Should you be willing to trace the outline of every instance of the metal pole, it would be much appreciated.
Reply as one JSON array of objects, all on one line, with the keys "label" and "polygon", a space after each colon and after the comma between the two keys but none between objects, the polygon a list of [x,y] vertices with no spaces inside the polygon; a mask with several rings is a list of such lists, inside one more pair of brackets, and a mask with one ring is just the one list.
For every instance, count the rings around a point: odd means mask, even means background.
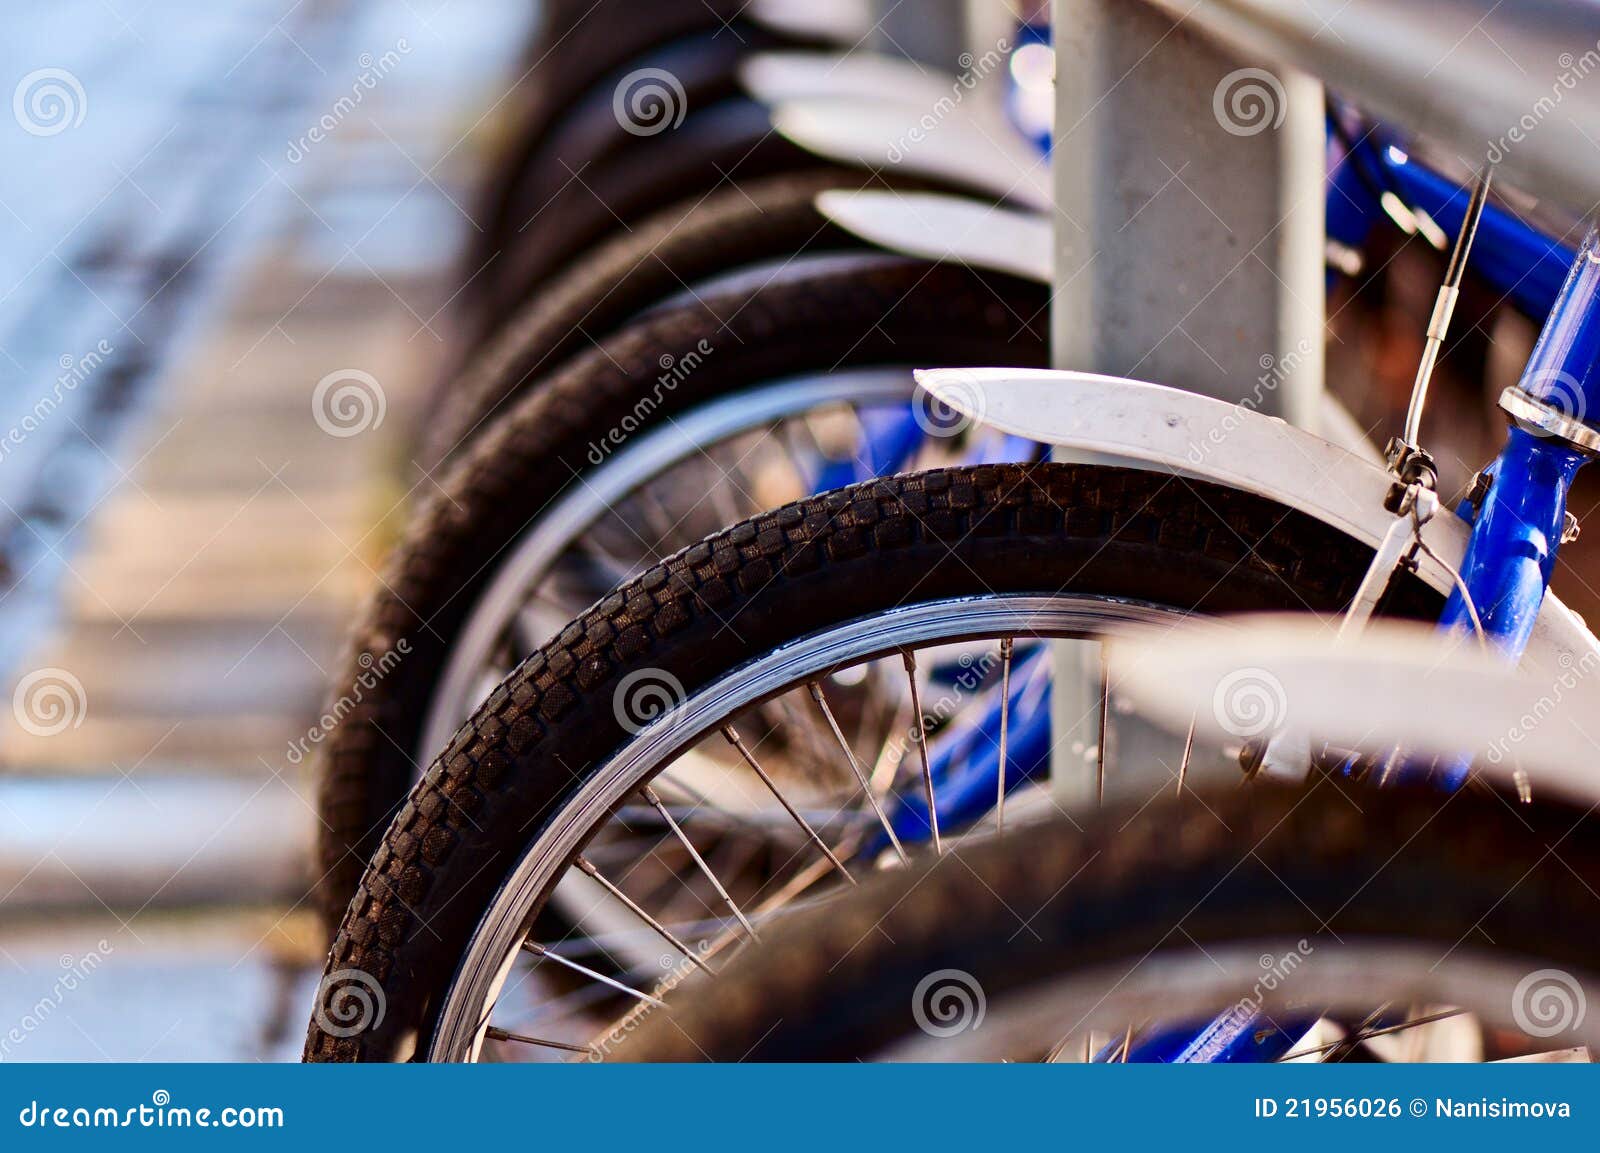
[{"label": "metal pole", "polygon": [[[1055,366],[1127,376],[1183,387],[1313,427],[1322,388],[1324,127],[1321,85],[1307,76],[1230,58],[1179,21],[1132,0],[1053,0],[1057,87],[1053,174],[1057,206],[1052,341]],[[1051,773],[1059,795],[1069,803],[1091,802],[1096,792],[1099,733],[1099,658],[1083,645],[1060,646],[1053,705],[1056,740]],[[1108,794],[1127,786],[1144,792],[1170,778],[1157,761],[1180,762],[1182,738],[1168,750],[1159,734],[1119,717]]]}]

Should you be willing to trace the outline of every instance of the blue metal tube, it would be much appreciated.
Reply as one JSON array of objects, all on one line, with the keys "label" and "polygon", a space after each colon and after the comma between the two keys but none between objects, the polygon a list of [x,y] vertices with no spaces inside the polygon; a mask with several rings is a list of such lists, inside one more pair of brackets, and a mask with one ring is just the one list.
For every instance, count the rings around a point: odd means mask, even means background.
[{"label": "blue metal tube", "polygon": [[1600,417],[1600,233],[1591,230],[1572,262],[1519,384],[1524,391],[1580,421],[1593,422]]},{"label": "blue metal tube", "polygon": [[[1574,260],[1575,251],[1526,224],[1492,201],[1485,206],[1468,266],[1498,292],[1510,296],[1519,309],[1535,317],[1543,317],[1551,308]],[[1391,146],[1371,148],[1398,197],[1409,206],[1426,212],[1448,235],[1460,232],[1470,198],[1470,191],[1455,184]]]},{"label": "blue metal tube", "polygon": [[819,493],[897,472],[911,459],[923,442],[924,432],[916,420],[913,408],[908,405],[903,407],[866,409],[857,414],[863,429],[854,458],[826,462],[812,482],[812,492]]},{"label": "blue metal tube", "polygon": [[[978,717],[930,747],[930,768],[941,827],[954,827],[980,818],[994,806],[999,772],[999,738],[1001,703],[997,691]],[[1013,666],[1009,698],[1010,717],[1007,737],[1006,786],[1008,791],[1047,771],[1050,748],[1049,689],[1034,674],[1048,656],[1043,646]],[[917,842],[931,837],[925,798],[919,790],[907,790],[889,799],[889,821],[903,842]],[[870,857],[888,846],[886,834],[865,848]]]},{"label": "blue metal tube", "polygon": [[[1564,443],[1514,427],[1492,469],[1494,480],[1474,520],[1473,533],[1460,571],[1486,633],[1509,659],[1516,659],[1524,649],[1551,576],[1564,521],[1567,490],[1586,457]],[[1441,627],[1459,631],[1473,628],[1465,601],[1458,589],[1450,598],[1441,619]]]},{"label": "blue metal tube", "polygon": [[1202,1028],[1171,1028],[1136,1038],[1127,1060],[1136,1063],[1269,1063],[1287,1055],[1294,1044],[1310,1030],[1316,1018],[1300,1022],[1291,1022],[1287,1031],[1246,1005],[1241,1004],[1214,1019]]},{"label": "blue metal tube", "polygon": [[[1492,483],[1480,507],[1471,510],[1474,528],[1460,573],[1487,636],[1508,660],[1516,661],[1524,650],[1550,580],[1565,521],[1567,492],[1588,456],[1561,438],[1516,426],[1491,470]],[[1600,240],[1591,231],[1574,262],[1518,385],[1524,393],[1576,422],[1586,423],[1589,412],[1600,414]],[[1460,758],[1435,766],[1425,775],[1446,790],[1461,787],[1471,766]],[[1440,621],[1441,628],[1459,631],[1473,628],[1466,602],[1459,589],[1452,593]]]}]

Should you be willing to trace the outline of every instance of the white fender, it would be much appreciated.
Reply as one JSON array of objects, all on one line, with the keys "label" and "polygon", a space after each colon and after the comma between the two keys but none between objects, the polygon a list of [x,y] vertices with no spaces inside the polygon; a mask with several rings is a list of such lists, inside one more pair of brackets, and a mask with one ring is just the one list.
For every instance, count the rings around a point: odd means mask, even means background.
[{"label": "white fender", "polygon": [[956,104],[948,92],[944,103],[921,107],[819,98],[786,101],[773,107],[773,122],[777,131],[799,147],[836,162],[873,169],[896,167],[911,174],[960,184],[1043,212],[1052,206],[1049,165],[996,116],[978,109],[985,103],[982,94],[973,91]]},{"label": "white fender", "polygon": [[[1044,213],[1004,208],[982,200],[942,193],[902,193],[878,190],[834,190],[821,193],[815,200],[820,213],[844,229],[887,251],[932,260],[949,260],[1049,284],[1052,275],[1053,239],[1050,218]],[[1326,439],[1377,464],[1382,456],[1338,399],[1324,391],[1319,400],[1317,431]]]},{"label": "white fender", "polygon": [[807,51],[775,51],[754,54],[739,65],[740,82],[751,97],[772,107],[796,100],[837,99],[861,103],[894,105],[916,110],[916,114],[935,108],[959,82],[953,74],[916,65],[912,61],[875,52],[838,53]]},{"label": "white fender", "polygon": [[871,35],[875,21],[869,0],[752,0],[742,13],[754,21],[776,31],[846,44],[859,44]]},{"label": "white fender", "polygon": [[1573,691],[1596,666],[1573,666],[1554,684],[1507,665],[1467,634],[1447,634],[1418,623],[1375,621],[1359,634],[1341,638],[1329,622],[1311,615],[1271,615],[1223,620],[1197,618],[1174,627],[1130,629],[1113,643],[1118,695],[1141,713],[1182,734],[1193,720],[1197,731],[1219,740],[1308,738],[1379,755],[1397,746],[1422,756],[1471,756],[1480,772],[1512,785],[1517,769],[1527,772],[1536,794],[1546,788],[1590,803],[1600,799],[1595,740],[1585,728],[1594,718],[1576,706]]},{"label": "white fender", "polygon": [[815,201],[821,214],[848,231],[888,251],[934,260],[950,260],[978,267],[1002,271],[1042,283],[1049,283],[1052,267],[1052,230],[1049,217],[1042,213],[1007,209],[984,201],[947,194],[833,190],[819,194]]},{"label": "white fender", "polygon": [[[1204,479],[1260,495],[1312,516],[1375,549],[1394,518],[1383,506],[1392,479],[1383,467],[1272,416],[1190,392],[1127,379],[1069,371],[1006,369],[938,369],[917,371],[918,382],[942,402],[984,424],[1045,443],[1120,458],[1137,465]],[[1553,683],[1574,668],[1592,670],[1600,666],[1600,640],[1552,593],[1546,593],[1522,667],[1542,682]],[[1459,568],[1468,541],[1468,525],[1443,510],[1424,527],[1424,539],[1450,566]],[[1570,693],[1579,715],[1600,716],[1600,677],[1585,677]],[[1422,558],[1420,576],[1443,594],[1451,588],[1451,576],[1430,558]]]}]

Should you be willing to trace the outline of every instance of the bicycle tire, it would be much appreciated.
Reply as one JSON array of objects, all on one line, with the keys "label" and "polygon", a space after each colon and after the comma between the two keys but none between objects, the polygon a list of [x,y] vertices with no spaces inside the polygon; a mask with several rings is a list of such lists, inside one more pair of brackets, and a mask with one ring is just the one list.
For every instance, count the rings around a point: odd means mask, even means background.
[{"label": "bicycle tire", "polygon": [[[532,208],[545,203],[572,174],[610,158],[649,135],[670,130],[671,118],[680,107],[685,115],[742,94],[738,68],[751,54],[787,43],[771,34],[755,31],[745,33],[743,42],[725,33],[705,31],[676,40],[627,61],[618,72],[612,73],[569,101],[560,118],[553,125],[523,171],[517,196],[522,220],[532,215]],[[684,97],[679,104],[673,92],[665,121],[636,126],[618,117],[617,94],[623,80],[639,71],[668,74],[680,87]]]},{"label": "bicycle tire", "polygon": [[485,229],[464,255],[467,277],[489,262],[505,237],[514,235],[521,221],[516,217],[522,178],[567,108],[582,94],[633,60],[681,37],[708,30],[731,38],[778,35],[783,44],[799,47],[811,46],[811,41],[760,30],[739,19],[741,5],[729,0],[709,2],[667,0],[641,5],[620,0],[589,0],[549,10],[530,50],[523,72],[504,99],[517,112],[480,193],[473,215]]},{"label": "bicycle tire", "polygon": [[1427,945],[1445,956],[1466,943],[1499,942],[1526,969],[1538,963],[1592,970],[1593,950],[1571,927],[1572,910],[1587,907],[1600,874],[1600,824],[1580,809],[1548,801],[1529,807],[1482,789],[1452,797],[1424,790],[1364,791],[1354,799],[1329,779],[1307,788],[1265,786],[1110,810],[1079,828],[1061,820],[953,850],[955,858],[881,878],[823,909],[801,911],[722,968],[713,988],[691,979],[675,991],[671,1014],[644,1014],[611,1051],[622,1060],[851,1060],[877,1055],[917,1032],[914,992],[933,974],[954,972],[989,1003],[1034,991],[1043,983],[1110,968],[1127,977],[1134,965],[1249,942],[1252,960],[1265,940],[1306,941],[1310,955],[1360,943]]},{"label": "bicycle tire", "polygon": [[520,235],[498,260],[496,281],[471,318],[471,330],[480,337],[494,333],[514,309],[533,295],[544,282],[569,270],[589,249],[670,204],[702,198],[728,182],[750,180],[817,165],[818,159],[773,131],[768,110],[754,101],[737,97],[696,112],[669,133],[640,139],[636,145],[568,180],[555,195],[533,207]]},{"label": "bicycle tire", "polygon": [[[923,363],[1041,365],[1046,357],[1046,289],[1008,276],[900,258],[884,265],[778,282],[756,291],[712,297],[641,320],[573,361],[509,407],[463,452],[410,522],[353,634],[352,648],[331,693],[330,715],[341,719],[326,742],[319,799],[321,817],[319,905],[336,925],[384,828],[419,772],[409,758],[421,734],[423,704],[477,595],[492,578],[493,563],[568,484],[598,467],[588,459],[588,443],[620,425],[654,384],[663,350],[680,354],[706,340],[718,349],[645,415],[636,436],[697,405],[768,380],[855,367]],[[370,686],[372,667],[387,668],[401,639],[411,646],[398,665]]]},{"label": "bicycle tire", "polygon": [[[1085,464],[955,468],[876,481],[805,500],[732,527],[656,566],[588,610],[505,680],[434,762],[397,815],[359,883],[329,955],[328,974],[358,969],[381,987],[388,1015],[367,1033],[335,1037],[313,1017],[304,1054],[311,1060],[383,1060],[406,1056],[412,1038],[425,1050],[435,1014],[483,909],[521,854],[630,735],[613,708],[613,693],[626,670],[647,667],[674,677],[690,695],[760,653],[821,629],[905,605],[988,592],[1094,593],[1194,611],[1339,609],[1355,593],[1372,551],[1319,521],[1253,494],[1152,472]],[[1408,573],[1391,589],[1388,610],[1410,616],[1437,615],[1441,599]]]},{"label": "bicycle tire", "polygon": [[461,450],[496,411],[555,370],[580,349],[594,346],[648,307],[682,292],[683,287],[738,267],[813,252],[862,251],[872,246],[828,220],[814,206],[815,195],[831,188],[859,186],[862,174],[845,169],[821,168],[763,179],[715,193],[686,212],[681,204],[655,214],[632,231],[604,243],[524,304],[455,377],[439,382],[419,444],[420,463],[430,471]]}]

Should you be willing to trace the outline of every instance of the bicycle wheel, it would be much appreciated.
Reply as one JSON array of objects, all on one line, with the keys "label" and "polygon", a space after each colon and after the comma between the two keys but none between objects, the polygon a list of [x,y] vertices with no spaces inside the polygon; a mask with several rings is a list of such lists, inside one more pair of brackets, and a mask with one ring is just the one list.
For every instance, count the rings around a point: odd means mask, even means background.
[{"label": "bicycle wheel", "polygon": [[1057,821],[955,850],[959,858],[891,877],[822,909],[798,913],[723,968],[714,981],[686,980],[673,998],[671,1014],[641,1014],[609,1049],[624,1060],[1072,1059],[1135,1060],[1161,1032],[1188,1032],[1230,1010],[1264,1023],[1318,1022],[1289,1047],[1288,1059],[1469,1060],[1520,1057],[1596,1043],[1600,1029],[1583,1018],[1584,989],[1599,989],[1591,944],[1574,928],[1600,880],[1600,825],[1588,809],[1547,800],[1532,808],[1484,789],[1450,797],[1431,792],[1358,790],[1324,779],[1308,790],[1265,786],[1105,813],[1082,829]]},{"label": "bicycle wheel", "polygon": [[603,244],[527,301],[459,373],[442,380],[427,408],[430,420],[421,432],[420,463],[430,471],[463,448],[498,410],[581,349],[592,348],[651,306],[683,293],[685,288],[734,269],[810,254],[865,251],[867,244],[824,218],[813,205],[817,194],[834,187],[859,187],[862,175],[842,169],[820,168],[806,172],[782,175],[714,193],[685,213],[680,205],[658,213],[632,231]]},{"label": "bicycle wheel", "polygon": [[[953,698],[1017,723],[997,778],[1021,789],[1046,771],[1051,735],[1020,721],[1049,676],[1040,640],[1101,635],[1116,624],[1247,609],[1336,610],[1353,594],[1372,552],[1322,523],[1254,495],[1156,473],[1107,467],[1048,465],[961,468],[873,482],[798,503],[731,528],[648,571],[583,614],[499,686],[419,782],[374,857],[336,939],[305,1051],[310,1059],[476,1058],[486,1043],[503,1056],[585,1043],[547,979],[557,969],[581,964],[589,975],[571,998],[638,997],[675,950],[697,965],[740,933],[900,847],[933,824],[918,803],[938,761],[971,750],[939,773],[939,816],[948,834],[992,809],[996,776],[978,777],[977,805],[963,792],[965,763],[984,765],[989,747],[939,720]],[[616,930],[579,926],[559,942],[528,937],[560,885],[586,890],[567,904],[618,909]],[[349,979],[381,989],[387,1015],[356,1030],[328,1027]],[[1389,611],[1436,616],[1440,599],[1407,575],[1391,589]]]},{"label": "bicycle wheel", "polygon": [[[921,363],[1038,365],[1045,359],[1045,289],[1013,278],[897,258],[867,269],[838,270],[713,297],[651,315],[573,361],[513,405],[456,462],[417,512],[354,633],[352,651],[331,694],[320,796],[322,877],[318,896],[331,922],[338,922],[382,831],[439,746],[423,746],[425,725],[450,707],[435,703],[455,650],[470,628],[487,667],[502,675],[531,650],[518,605],[548,594],[561,624],[617,582],[711,529],[794,496],[794,490],[731,486],[718,470],[667,502],[681,511],[661,518],[635,504],[615,515],[632,493],[682,460],[738,468],[739,440],[821,409],[903,402],[911,393],[910,366]],[[607,479],[625,449],[649,454],[648,434],[661,429],[690,436],[615,492]],[[840,393],[826,377],[886,367],[898,370],[898,383],[863,383],[860,397]],[[584,548],[602,517],[611,525],[612,550]],[[527,543],[558,507],[564,510],[555,537]],[[468,704],[442,730],[447,736],[477,702],[468,677]],[[711,422],[705,445],[696,447],[697,412]],[[580,515],[566,516],[570,503],[604,493]],[[709,411],[718,401],[735,405],[734,413]],[[724,496],[756,502],[719,506]],[[838,444],[838,431],[817,434]]]},{"label": "bicycle wheel", "polygon": [[[525,203],[519,194],[524,176],[568,107],[607,76],[625,68],[627,62],[690,34],[709,31],[730,40],[767,34],[738,18],[740,5],[718,0],[705,4],[675,0],[641,5],[623,0],[588,0],[548,10],[523,72],[504,100],[518,111],[473,214],[484,228],[464,257],[468,296],[473,296],[472,277],[502,249],[507,238],[514,237],[526,217],[518,213]],[[786,38],[786,42],[804,44],[808,41]]]},{"label": "bicycle wheel", "polygon": [[546,280],[563,273],[590,247],[629,228],[667,205],[700,199],[733,180],[750,180],[817,165],[817,158],[773,131],[767,108],[745,98],[732,98],[696,112],[670,133],[640,139],[636,146],[591,167],[580,176],[566,181],[553,196],[529,208],[529,214],[518,222],[520,234],[497,262],[496,282],[473,318],[475,333],[492,334],[512,310],[531,297]]},{"label": "bicycle wheel", "polygon": [[[758,30],[746,30],[741,39],[721,30],[701,32],[666,44],[625,62],[617,71],[596,81],[588,90],[574,96],[522,172],[516,198],[518,217],[512,222],[519,227],[575,175],[639,143],[641,138],[671,131],[678,117],[743,94],[738,74],[741,63],[755,53],[790,44],[786,39]],[[659,104],[634,109],[628,101],[635,94],[659,99]],[[506,237],[513,245],[519,232]]]}]

